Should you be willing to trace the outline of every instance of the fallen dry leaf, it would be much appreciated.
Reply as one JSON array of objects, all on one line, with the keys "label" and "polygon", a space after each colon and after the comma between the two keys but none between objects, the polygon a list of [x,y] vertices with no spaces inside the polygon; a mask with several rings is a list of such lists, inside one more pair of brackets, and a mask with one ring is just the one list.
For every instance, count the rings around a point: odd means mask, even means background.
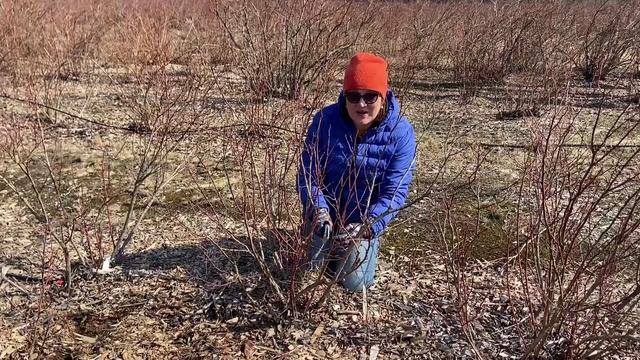
[{"label": "fallen dry leaf", "polygon": [[93,337],[91,337],[76,333],[74,333],[75,336],[77,340],[87,343],[94,344],[97,340],[97,338]]},{"label": "fallen dry leaf", "polygon": [[324,329],[324,325],[320,324],[315,330],[312,335],[311,338],[311,344],[314,344],[319,336],[321,335]]},{"label": "fallen dry leaf", "polygon": [[369,360],[376,360],[380,350],[378,345],[374,345],[370,347]]}]

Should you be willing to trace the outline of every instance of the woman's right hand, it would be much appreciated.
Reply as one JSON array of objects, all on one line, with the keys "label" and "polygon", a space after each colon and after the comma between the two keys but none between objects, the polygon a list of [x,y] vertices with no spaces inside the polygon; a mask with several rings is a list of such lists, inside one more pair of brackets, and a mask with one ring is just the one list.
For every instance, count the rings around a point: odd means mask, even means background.
[{"label": "woman's right hand", "polygon": [[315,210],[315,225],[314,232],[317,236],[325,238],[329,238],[332,231],[333,224],[332,223],[331,217],[328,210],[323,208],[320,208]]}]

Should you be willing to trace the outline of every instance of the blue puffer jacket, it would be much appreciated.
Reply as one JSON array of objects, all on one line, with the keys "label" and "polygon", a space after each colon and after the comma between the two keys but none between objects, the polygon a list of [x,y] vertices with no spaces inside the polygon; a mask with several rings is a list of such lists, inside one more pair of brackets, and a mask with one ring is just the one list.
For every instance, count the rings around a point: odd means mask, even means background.
[{"label": "blue puffer jacket", "polygon": [[373,237],[378,237],[398,212],[393,210],[400,208],[405,202],[415,165],[415,154],[416,148],[414,130],[406,118],[401,115],[399,103],[390,90],[387,94],[387,115],[379,124],[372,127],[356,142],[356,129],[346,112],[344,94],[340,94],[338,102],[324,108],[316,114],[308,130],[302,155],[302,162],[298,174],[298,191],[304,208],[313,207],[329,209],[332,219],[344,224],[356,222],[362,223],[367,220],[372,223]]}]

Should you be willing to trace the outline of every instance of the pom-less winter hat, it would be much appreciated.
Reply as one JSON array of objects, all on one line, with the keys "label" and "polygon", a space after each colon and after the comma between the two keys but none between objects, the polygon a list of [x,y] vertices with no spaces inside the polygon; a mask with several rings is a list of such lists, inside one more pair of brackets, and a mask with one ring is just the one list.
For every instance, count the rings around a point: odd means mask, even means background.
[{"label": "pom-less winter hat", "polygon": [[353,56],[345,72],[343,88],[345,92],[350,90],[367,89],[376,91],[380,93],[384,99],[386,96],[388,84],[387,62],[382,58],[373,54],[364,52],[360,52]]}]

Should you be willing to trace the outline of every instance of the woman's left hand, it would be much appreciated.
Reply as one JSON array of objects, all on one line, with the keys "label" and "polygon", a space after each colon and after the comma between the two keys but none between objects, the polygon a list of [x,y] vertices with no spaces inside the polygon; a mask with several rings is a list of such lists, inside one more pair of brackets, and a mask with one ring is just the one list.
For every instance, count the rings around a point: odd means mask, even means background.
[{"label": "woman's left hand", "polygon": [[345,226],[338,234],[334,239],[342,241],[359,240],[369,240],[371,237],[371,233],[369,227],[364,227],[362,223],[350,223]]}]

